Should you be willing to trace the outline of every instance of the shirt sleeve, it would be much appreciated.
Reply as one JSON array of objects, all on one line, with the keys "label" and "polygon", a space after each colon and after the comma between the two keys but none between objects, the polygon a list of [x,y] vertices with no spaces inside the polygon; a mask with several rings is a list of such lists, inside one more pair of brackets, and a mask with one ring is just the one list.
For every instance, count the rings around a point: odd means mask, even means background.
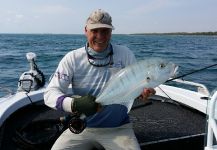
[{"label": "shirt sleeve", "polygon": [[72,63],[73,65],[72,59],[71,59],[69,54],[67,54],[60,62],[52,78],[45,91],[44,96],[44,101],[46,105],[52,108],[68,112],[71,112],[71,104],[73,99],[65,96],[67,94],[69,86],[73,77],[73,70]]}]

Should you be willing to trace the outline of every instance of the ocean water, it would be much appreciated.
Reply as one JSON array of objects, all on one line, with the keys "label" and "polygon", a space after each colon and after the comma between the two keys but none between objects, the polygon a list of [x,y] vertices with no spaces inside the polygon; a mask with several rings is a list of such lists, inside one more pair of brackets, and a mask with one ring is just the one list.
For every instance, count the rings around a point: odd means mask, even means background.
[{"label": "ocean water", "polygon": [[[25,71],[29,71],[29,64],[26,58],[26,52],[34,52],[37,56],[36,62],[39,68],[44,74],[47,81],[55,70],[59,62],[64,55],[71,50],[85,46],[86,39],[84,35],[73,35],[51,34],[0,34],[0,88],[8,88],[16,93],[19,76]],[[217,63],[217,36],[187,35],[113,35],[112,39],[112,43],[124,45],[130,48],[135,54],[138,60],[145,59],[151,57],[161,57],[172,61],[179,66],[179,76]],[[217,67],[213,67],[187,76],[182,79],[205,84],[210,92],[217,88]]]}]

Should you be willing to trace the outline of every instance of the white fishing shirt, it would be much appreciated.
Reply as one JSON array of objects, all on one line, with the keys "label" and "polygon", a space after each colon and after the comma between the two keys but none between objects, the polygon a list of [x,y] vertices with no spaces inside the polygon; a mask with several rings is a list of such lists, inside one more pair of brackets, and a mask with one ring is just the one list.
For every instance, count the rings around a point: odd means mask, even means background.
[{"label": "white fishing shirt", "polygon": [[[59,64],[54,75],[49,84],[44,94],[44,98],[45,104],[52,108],[68,112],[72,112],[71,107],[71,102],[73,105],[73,98],[67,96],[68,88],[71,83],[72,87],[72,91],[70,93],[74,95],[78,95],[82,96],[89,95],[97,96],[105,86],[108,80],[116,73],[123,68],[135,62],[136,60],[134,54],[128,48],[124,46],[116,45],[112,44],[113,52],[113,64],[103,67],[98,67],[94,66],[89,63],[86,51],[84,47],[71,51],[65,55]],[[90,126],[97,127],[97,126],[104,127],[110,127],[122,125],[125,122],[123,116],[127,117],[125,113],[125,108],[120,107],[116,105],[113,107],[112,105],[105,109],[105,111],[100,114],[90,117],[86,120],[90,120]],[[110,125],[105,125],[106,123],[110,124],[108,120],[112,120],[113,115],[117,115],[119,109],[123,109],[123,115],[117,117],[117,123]],[[102,114],[104,116],[108,114],[112,114],[111,115],[100,120],[102,122],[107,122],[102,124],[97,123],[98,119],[102,118]],[[122,122],[120,119],[122,118]]]}]

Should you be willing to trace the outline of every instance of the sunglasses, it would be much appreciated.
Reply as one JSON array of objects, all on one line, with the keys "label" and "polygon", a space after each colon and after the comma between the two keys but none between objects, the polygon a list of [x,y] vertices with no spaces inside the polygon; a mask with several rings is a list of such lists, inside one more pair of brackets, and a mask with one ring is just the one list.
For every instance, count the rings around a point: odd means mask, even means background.
[{"label": "sunglasses", "polygon": [[[88,62],[92,65],[96,67],[102,67],[109,66],[113,65],[113,49],[111,44],[111,50],[105,57],[101,58],[97,58],[90,55],[87,49],[88,49],[88,42],[85,47],[85,48],[87,55]],[[107,60],[108,58],[108,61],[105,62],[105,60]]]}]

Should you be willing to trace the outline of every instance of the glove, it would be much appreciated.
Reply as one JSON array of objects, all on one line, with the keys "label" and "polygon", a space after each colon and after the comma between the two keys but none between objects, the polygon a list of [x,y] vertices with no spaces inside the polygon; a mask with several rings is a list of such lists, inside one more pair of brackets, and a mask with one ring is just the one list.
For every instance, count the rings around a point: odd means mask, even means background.
[{"label": "glove", "polygon": [[89,95],[85,96],[83,96],[79,98],[74,98],[74,100],[73,105],[71,105],[73,112],[77,112],[82,114],[82,113],[86,115],[87,117],[96,113],[97,111],[98,106],[99,104],[95,102],[96,97]]}]

